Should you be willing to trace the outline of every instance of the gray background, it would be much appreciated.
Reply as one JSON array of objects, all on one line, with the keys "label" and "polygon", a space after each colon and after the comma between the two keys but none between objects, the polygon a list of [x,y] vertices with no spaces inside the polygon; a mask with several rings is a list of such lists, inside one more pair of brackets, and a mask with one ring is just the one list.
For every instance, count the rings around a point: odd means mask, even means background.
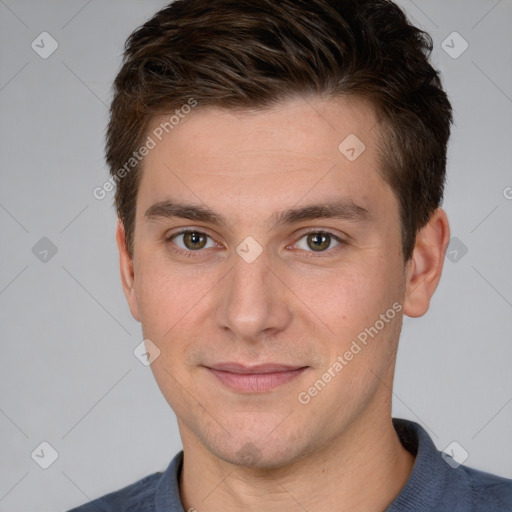
[{"label": "gray background", "polygon": [[[99,202],[91,192],[108,178],[102,151],[111,83],[119,66],[122,47],[129,33],[164,5],[165,1],[0,0],[0,227],[0,323],[2,346],[0,361],[0,511],[61,511],[130,483],[151,472],[164,469],[181,446],[174,416],[158,390],[150,371],[132,355],[142,338],[139,324],[131,318],[121,290],[114,237],[115,217],[110,197]],[[449,174],[445,202],[454,238],[443,278],[426,318],[406,319],[399,352],[394,397],[394,415],[411,419],[427,427],[440,450],[456,440],[469,454],[466,464],[512,478],[512,371],[512,271],[512,199],[512,138],[512,0],[400,1],[415,22],[432,34],[435,42],[434,63],[440,69],[455,110],[456,119],[449,154]],[[58,459],[45,471],[36,464],[30,454],[45,440],[58,451]],[[45,60],[30,47],[43,30],[49,32],[60,46]],[[459,58],[451,58],[441,44],[455,30],[470,44]],[[42,262],[32,248],[45,236],[58,248]],[[461,49],[461,39],[447,39],[453,53]]]}]

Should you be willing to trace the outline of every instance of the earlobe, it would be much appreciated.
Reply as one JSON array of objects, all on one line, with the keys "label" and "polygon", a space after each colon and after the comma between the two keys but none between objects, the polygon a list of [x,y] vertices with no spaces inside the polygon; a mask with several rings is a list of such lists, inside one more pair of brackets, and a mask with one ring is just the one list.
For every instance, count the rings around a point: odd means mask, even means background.
[{"label": "earlobe", "polygon": [[404,314],[411,317],[418,317],[423,315],[428,311],[430,300],[436,289],[440,279],[444,262],[445,253],[450,239],[450,233],[448,220],[445,211],[439,208],[434,213],[429,221],[417,234],[413,254],[406,266],[406,289],[404,303]]},{"label": "earlobe", "polygon": [[123,289],[126,298],[132,315],[136,320],[140,322],[140,320],[134,284],[135,282],[135,278],[132,258],[129,253],[126,244],[125,230],[122,222],[119,218],[116,230],[116,238],[119,254],[119,258],[120,272]]}]

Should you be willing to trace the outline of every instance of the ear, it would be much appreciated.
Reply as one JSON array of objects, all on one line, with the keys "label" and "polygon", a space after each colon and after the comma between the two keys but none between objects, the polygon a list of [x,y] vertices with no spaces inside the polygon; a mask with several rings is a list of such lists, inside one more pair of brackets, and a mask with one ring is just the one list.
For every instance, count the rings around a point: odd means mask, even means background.
[{"label": "ear", "polygon": [[406,264],[406,290],[404,302],[404,314],[411,317],[418,317],[423,315],[428,311],[430,300],[436,289],[441,276],[445,255],[450,237],[449,225],[446,213],[439,207],[434,213],[428,223],[417,233],[415,245],[412,256]]},{"label": "ear", "polygon": [[119,218],[116,231],[116,240],[118,248],[121,279],[124,292],[126,298],[132,315],[136,320],[140,322],[138,307],[134,285],[135,278],[132,259],[128,251],[126,243],[125,230],[122,222]]}]

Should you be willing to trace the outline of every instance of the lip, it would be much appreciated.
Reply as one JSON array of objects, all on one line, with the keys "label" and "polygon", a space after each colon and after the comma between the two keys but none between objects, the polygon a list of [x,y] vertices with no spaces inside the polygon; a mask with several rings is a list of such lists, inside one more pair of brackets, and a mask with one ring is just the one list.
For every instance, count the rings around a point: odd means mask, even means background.
[{"label": "lip", "polygon": [[300,376],[307,367],[275,364],[245,365],[238,363],[227,362],[204,367],[224,385],[233,390],[242,393],[261,393],[270,391],[287,383]]}]

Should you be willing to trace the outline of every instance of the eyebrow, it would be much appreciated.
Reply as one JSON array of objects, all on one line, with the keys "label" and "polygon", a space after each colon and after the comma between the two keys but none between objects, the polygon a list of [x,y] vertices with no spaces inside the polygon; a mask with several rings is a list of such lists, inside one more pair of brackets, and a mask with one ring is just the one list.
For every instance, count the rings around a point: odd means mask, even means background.
[{"label": "eyebrow", "polygon": [[[359,222],[367,222],[370,216],[368,210],[349,199],[343,198],[318,204],[314,204],[293,208],[280,212],[274,213],[271,218],[271,227],[276,228],[280,226],[318,219],[338,219]],[[227,226],[228,222],[223,216],[205,206],[165,200],[152,205],[145,211],[145,218],[150,221],[154,220],[180,218],[206,223]]]}]

